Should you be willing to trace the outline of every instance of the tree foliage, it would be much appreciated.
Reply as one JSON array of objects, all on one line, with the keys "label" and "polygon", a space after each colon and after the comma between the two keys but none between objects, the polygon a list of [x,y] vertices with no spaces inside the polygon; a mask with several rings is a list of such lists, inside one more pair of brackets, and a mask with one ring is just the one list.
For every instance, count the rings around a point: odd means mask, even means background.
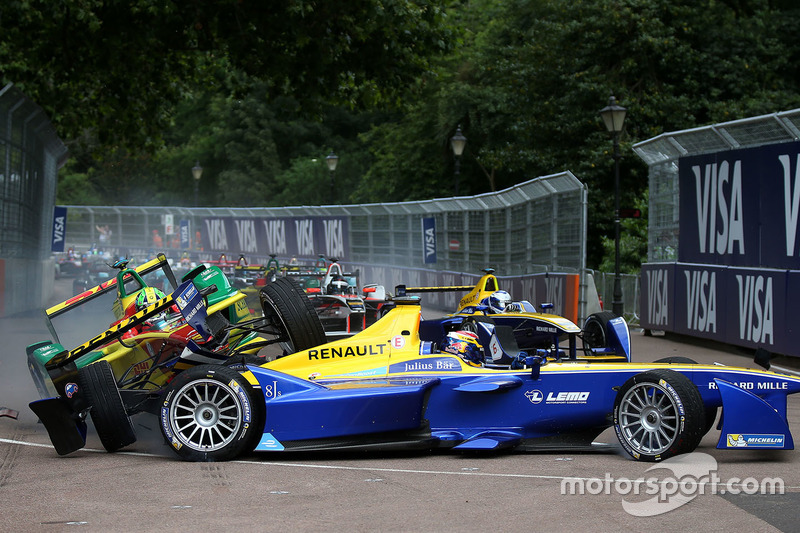
[{"label": "tree foliage", "polygon": [[396,98],[398,92],[426,71],[429,55],[446,51],[448,40],[441,0],[368,0],[337,3],[296,0],[269,2],[214,0],[172,1],[154,0],[4,0],[0,5],[0,61],[3,83],[13,82],[46,110],[64,139],[74,140],[86,137],[108,147],[118,143],[129,148],[157,144],[164,128],[170,124],[174,104],[191,88],[203,86],[214,92],[219,65],[265,82],[268,96],[291,95],[311,106],[332,100],[350,105],[369,104]]}]

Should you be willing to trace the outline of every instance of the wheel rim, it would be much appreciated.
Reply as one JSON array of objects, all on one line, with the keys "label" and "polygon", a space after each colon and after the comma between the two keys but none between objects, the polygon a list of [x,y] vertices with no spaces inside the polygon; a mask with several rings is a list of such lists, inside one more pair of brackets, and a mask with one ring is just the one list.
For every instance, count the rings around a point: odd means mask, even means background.
[{"label": "wheel rim", "polygon": [[228,385],[209,379],[204,379],[191,382],[180,389],[176,394],[169,411],[169,419],[177,437],[184,445],[199,451],[215,451],[223,448],[237,436],[242,424],[242,407],[237,395]]},{"label": "wheel rim", "polygon": [[622,435],[636,452],[649,455],[658,455],[670,448],[677,438],[679,431],[679,417],[678,408],[671,394],[661,385],[652,383],[641,383],[635,385],[625,393],[620,402],[618,419],[619,429]]}]

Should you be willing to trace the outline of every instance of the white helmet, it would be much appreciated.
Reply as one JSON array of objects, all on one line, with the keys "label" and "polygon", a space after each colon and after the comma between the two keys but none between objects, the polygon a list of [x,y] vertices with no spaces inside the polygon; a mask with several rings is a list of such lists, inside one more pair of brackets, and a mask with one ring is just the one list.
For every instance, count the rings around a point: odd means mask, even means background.
[{"label": "white helmet", "polygon": [[492,311],[497,313],[501,313],[505,311],[507,306],[512,302],[512,298],[508,292],[501,290],[495,292],[487,299],[486,303]]}]

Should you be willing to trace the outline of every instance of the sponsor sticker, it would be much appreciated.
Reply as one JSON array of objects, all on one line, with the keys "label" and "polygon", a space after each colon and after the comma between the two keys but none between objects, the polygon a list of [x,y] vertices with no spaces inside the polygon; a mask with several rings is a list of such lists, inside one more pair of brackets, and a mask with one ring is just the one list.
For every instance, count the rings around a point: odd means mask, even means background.
[{"label": "sponsor sticker", "polygon": [[784,447],[785,439],[785,435],[781,434],[728,434],[726,441],[727,448],[776,448],[780,449]]},{"label": "sponsor sticker", "polygon": [[536,390],[525,391],[525,395],[532,404],[537,404],[541,403],[544,398],[542,391]]},{"label": "sponsor sticker", "polygon": [[65,389],[65,394],[66,394],[68,398],[72,398],[78,391],[78,385],[74,383],[71,382],[66,384]]},{"label": "sponsor sticker", "polygon": [[264,433],[259,443],[255,449],[258,450],[270,450],[279,451],[284,450],[284,446],[273,436],[269,433]]}]

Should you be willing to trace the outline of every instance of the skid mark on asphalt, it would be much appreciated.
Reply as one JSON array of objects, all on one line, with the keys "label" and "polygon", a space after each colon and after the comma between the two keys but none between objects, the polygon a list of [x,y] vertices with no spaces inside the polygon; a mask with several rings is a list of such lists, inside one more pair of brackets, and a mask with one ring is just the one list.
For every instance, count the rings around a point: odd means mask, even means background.
[{"label": "skid mark on asphalt", "polygon": [[7,484],[7,481],[11,475],[19,449],[19,445],[11,445],[6,451],[6,453],[0,454],[0,488]]},{"label": "skid mark on asphalt", "polygon": [[201,463],[202,478],[208,480],[211,485],[220,486],[229,486],[231,483],[224,466],[224,464],[216,463]]}]

